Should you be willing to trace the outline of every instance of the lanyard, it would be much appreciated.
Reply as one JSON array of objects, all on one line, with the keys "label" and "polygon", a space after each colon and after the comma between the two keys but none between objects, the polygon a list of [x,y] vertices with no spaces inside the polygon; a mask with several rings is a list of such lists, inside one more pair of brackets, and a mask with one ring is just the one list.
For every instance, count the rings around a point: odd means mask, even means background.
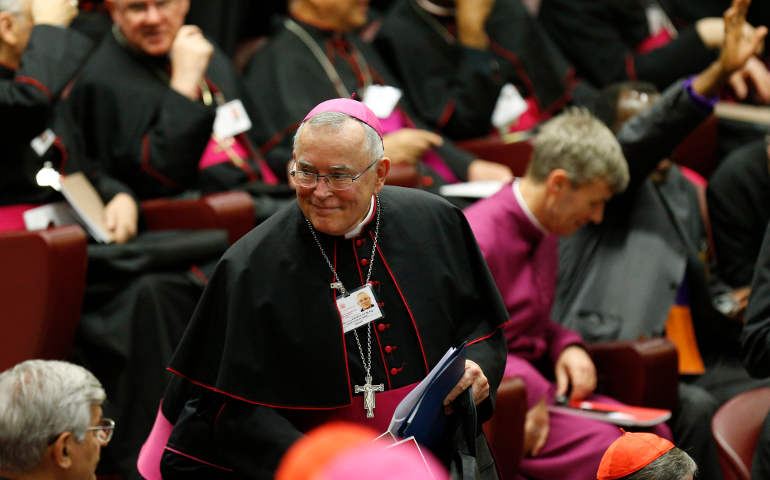
[{"label": "lanyard", "polygon": [[[351,94],[344,85],[337,71],[328,58],[321,49],[318,44],[304,28],[292,19],[286,18],[284,21],[284,25],[287,29],[298,37],[306,47],[310,50],[314,57],[324,70],[328,78],[334,86],[338,96],[341,98],[350,98]],[[372,82],[368,64],[362,54],[356,49],[353,56],[357,66],[364,76],[364,89],[369,86]]]}]

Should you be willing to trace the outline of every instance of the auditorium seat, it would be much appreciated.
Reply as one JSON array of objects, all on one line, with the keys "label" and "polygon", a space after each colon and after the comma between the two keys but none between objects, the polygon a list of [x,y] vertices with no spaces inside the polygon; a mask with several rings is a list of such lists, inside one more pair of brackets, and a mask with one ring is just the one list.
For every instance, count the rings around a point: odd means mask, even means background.
[{"label": "auditorium seat", "polygon": [[750,473],[754,451],[756,446],[760,430],[770,409],[770,387],[764,387],[745,392],[734,397],[720,407],[714,416],[711,423],[712,432],[718,448],[718,454],[722,469],[724,480],[750,480]]},{"label": "auditorium seat", "polygon": [[501,479],[515,479],[519,464],[523,454],[524,432],[524,423],[527,410],[527,401],[526,388],[523,381],[517,377],[504,377],[501,382],[497,391],[495,403],[495,410],[491,419],[483,424],[483,429],[496,463]]},{"label": "auditorium seat", "polygon": [[0,278],[0,303],[2,307],[0,318],[0,330],[3,341],[0,350],[0,372],[22,361],[33,358],[54,359],[64,359],[70,352],[75,331],[80,317],[85,281],[87,257],[87,238],[85,232],[77,225],[66,225],[38,231],[14,231],[0,232],[0,263],[3,267],[3,274]]},{"label": "auditorium seat", "polygon": [[[460,141],[456,142],[458,147],[473,154],[478,158],[502,164],[508,166],[516,177],[523,176],[533,151],[533,139],[530,137],[515,141],[509,141],[496,136],[483,137]],[[522,138],[522,132],[513,135],[513,138]]]},{"label": "auditorium seat", "polygon": [[172,199],[164,198],[142,201],[141,207],[146,225],[149,230],[180,230],[203,229],[227,229],[229,242],[233,243],[255,226],[254,204],[249,194],[239,191],[230,191],[206,195],[198,198],[184,199]]},{"label": "auditorium seat", "polygon": [[[4,341],[0,351],[0,371],[31,358],[63,359],[68,356],[80,316],[85,286],[87,258],[87,235],[80,226],[64,225],[36,231],[0,231],[0,263],[4,269],[0,285],[0,303],[2,307],[0,318],[0,331]],[[252,198],[244,192],[225,192],[192,199],[159,199],[144,201],[141,206],[149,230],[193,229],[226,229],[231,243],[255,226]]]},{"label": "auditorium seat", "polygon": [[602,342],[587,345],[587,349],[596,366],[598,383],[597,392],[607,395],[627,404],[673,410],[678,403],[678,388],[679,380],[677,351],[673,343],[666,338],[644,339],[646,340]]}]

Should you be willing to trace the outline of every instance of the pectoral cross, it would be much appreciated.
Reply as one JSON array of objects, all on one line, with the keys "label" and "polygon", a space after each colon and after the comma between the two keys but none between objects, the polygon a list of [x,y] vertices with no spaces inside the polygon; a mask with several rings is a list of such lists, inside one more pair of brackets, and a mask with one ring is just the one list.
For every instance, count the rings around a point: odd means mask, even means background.
[{"label": "pectoral cross", "polygon": [[374,414],[373,411],[375,407],[375,397],[374,392],[384,392],[384,384],[372,385],[372,379],[371,375],[366,375],[365,377],[366,383],[362,386],[354,385],[354,389],[355,393],[364,393],[364,407],[367,412],[367,418],[373,418]]}]

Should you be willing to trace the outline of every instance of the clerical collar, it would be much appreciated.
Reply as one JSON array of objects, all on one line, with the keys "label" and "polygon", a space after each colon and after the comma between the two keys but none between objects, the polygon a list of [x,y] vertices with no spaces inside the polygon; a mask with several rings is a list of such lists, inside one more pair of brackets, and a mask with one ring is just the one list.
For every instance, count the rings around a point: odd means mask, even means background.
[{"label": "clerical collar", "polygon": [[415,0],[417,4],[429,13],[439,16],[450,16],[454,17],[456,12],[455,8],[447,7],[435,4],[429,0]]},{"label": "clerical collar", "polygon": [[529,208],[527,204],[520,191],[520,185],[519,187],[520,178],[516,178],[513,183],[512,186],[513,193],[518,203],[522,210],[531,222],[541,231],[545,234],[549,233],[536,218]]},{"label": "clerical collar", "polygon": [[374,194],[370,202],[370,207],[368,212],[365,218],[353,229],[344,235],[344,238],[349,239],[358,236],[366,224],[372,219],[374,212],[375,203],[375,199]]}]

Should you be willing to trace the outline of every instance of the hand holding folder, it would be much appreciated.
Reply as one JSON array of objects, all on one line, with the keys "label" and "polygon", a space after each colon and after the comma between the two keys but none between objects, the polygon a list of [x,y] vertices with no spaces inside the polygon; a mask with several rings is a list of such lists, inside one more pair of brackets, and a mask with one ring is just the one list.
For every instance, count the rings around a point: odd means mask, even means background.
[{"label": "hand holding folder", "polygon": [[444,413],[443,402],[445,398],[463,376],[465,369],[465,344],[457,348],[450,348],[438,363],[420,383],[399,403],[394,412],[388,431],[394,438],[406,438],[414,435],[417,442],[430,447],[436,444],[443,434],[446,424],[446,418]]}]

